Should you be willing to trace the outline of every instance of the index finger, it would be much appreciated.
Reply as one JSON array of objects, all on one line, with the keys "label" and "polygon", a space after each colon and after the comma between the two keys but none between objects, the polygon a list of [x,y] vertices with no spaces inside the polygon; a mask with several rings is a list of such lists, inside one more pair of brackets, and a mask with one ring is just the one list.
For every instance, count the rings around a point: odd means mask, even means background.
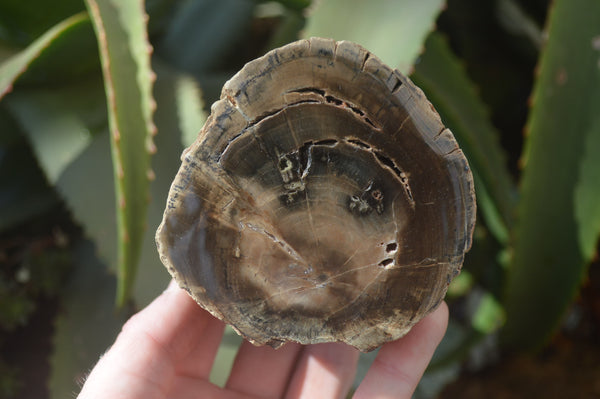
[{"label": "index finger", "polygon": [[448,322],[448,307],[444,301],[436,310],[414,326],[408,334],[399,340],[385,344],[380,350],[370,369],[354,395],[354,399],[378,399],[391,398],[410,399],[422,375],[430,361],[436,348],[445,334]]},{"label": "index finger", "polygon": [[208,378],[221,337],[224,325],[198,306],[183,290],[171,283],[165,291],[149,305],[126,322],[113,346],[99,361],[88,378],[79,398],[95,397],[95,393],[101,392],[103,397],[120,397],[126,393],[131,397],[150,397],[164,391],[172,379],[178,374],[184,374],[201,378]]}]

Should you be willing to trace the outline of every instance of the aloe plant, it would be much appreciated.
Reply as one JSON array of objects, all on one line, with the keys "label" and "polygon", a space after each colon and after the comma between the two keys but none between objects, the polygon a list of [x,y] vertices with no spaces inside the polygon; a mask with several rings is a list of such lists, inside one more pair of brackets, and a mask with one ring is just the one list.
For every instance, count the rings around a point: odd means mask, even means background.
[{"label": "aloe plant", "polygon": [[600,163],[594,149],[600,138],[600,118],[598,112],[600,105],[600,38],[597,28],[600,24],[600,2],[584,0],[570,1],[558,0],[550,12],[547,28],[548,39],[540,59],[537,80],[534,89],[522,162],[524,164],[518,223],[514,235],[514,255],[509,270],[505,304],[508,317],[503,336],[508,345],[519,347],[535,347],[546,341],[556,329],[568,306],[573,300],[586,274],[586,267],[592,258],[600,229],[600,210]]},{"label": "aloe plant", "polygon": [[146,229],[146,212],[149,199],[149,183],[153,175],[150,165],[150,155],[156,151],[152,137],[157,132],[151,116],[156,104],[152,96],[152,84],[156,76],[150,67],[150,45],[148,41],[146,25],[147,16],[142,0],[121,2],[106,0],[86,0],[86,6],[96,33],[102,66],[108,111],[116,197],[118,241],[119,245],[117,266],[119,286],[116,300],[121,306],[129,298],[134,278],[135,270],[139,261],[142,238]]}]

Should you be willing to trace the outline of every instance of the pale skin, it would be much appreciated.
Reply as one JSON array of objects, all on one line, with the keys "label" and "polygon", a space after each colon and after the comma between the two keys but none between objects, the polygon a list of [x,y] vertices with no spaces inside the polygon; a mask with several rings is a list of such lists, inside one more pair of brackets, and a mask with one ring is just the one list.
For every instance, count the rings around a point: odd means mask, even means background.
[{"label": "pale skin", "polygon": [[[125,325],[113,345],[92,370],[80,394],[79,399],[105,398],[120,399],[212,398],[218,399],[281,398],[345,398],[353,383],[359,352],[346,344],[332,343],[311,345],[287,344],[277,350],[267,347],[256,347],[245,341],[241,345],[225,387],[221,388],[210,383],[209,376],[224,329],[224,324],[200,308],[183,290],[172,284],[147,307],[132,317]],[[444,302],[436,310],[420,322],[404,338],[384,345],[352,398],[358,399],[410,398],[446,329],[448,320],[448,308]]]}]

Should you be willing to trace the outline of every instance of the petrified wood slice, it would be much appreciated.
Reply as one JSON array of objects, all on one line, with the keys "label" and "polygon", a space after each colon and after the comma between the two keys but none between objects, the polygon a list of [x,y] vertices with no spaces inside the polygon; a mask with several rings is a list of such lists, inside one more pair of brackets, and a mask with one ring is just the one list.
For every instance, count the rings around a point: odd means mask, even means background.
[{"label": "petrified wood slice", "polygon": [[225,85],[195,143],[183,153],[181,167],[171,187],[165,213],[156,238],[161,259],[175,279],[205,309],[227,323],[252,343],[278,347],[287,340],[308,344],[341,340],[365,352],[398,338],[440,303],[452,278],[457,275],[470,244],[475,218],[475,203],[472,178],[469,167],[451,132],[443,126],[436,111],[411,81],[356,44],[315,38],[291,43],[249,63]]}]

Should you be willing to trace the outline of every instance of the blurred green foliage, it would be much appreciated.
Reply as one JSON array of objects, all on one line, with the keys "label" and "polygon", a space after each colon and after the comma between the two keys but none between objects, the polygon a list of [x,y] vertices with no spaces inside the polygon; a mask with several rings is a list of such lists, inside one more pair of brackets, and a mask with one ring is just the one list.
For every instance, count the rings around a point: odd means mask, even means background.
[{"label": "blurred green foliage", "polygon": [[[429,376],[456,366],[487,337],[500,335],[502,348],[537,349],[554,334],[576,294],[596,253],[600,226],[600,164],[594,150],[600,146],[600,4],[595,0],[556,0],[550,8],[549,1],[405,0],[394,1],[326,0],[312,4],[310,0],[124,0],[65,0],[57,2],[8,0],[0,3],[0,298],[0,325],[3,335],[26,323],[41,297],[57,296],[63,309],[56,315],[49,387],[52,397],[64,397],[77,390],[77,376],[92,365],[114,338],[129,310],[144,306],[163,289],[168,279],[155,251],[153,236],[161,217],[169,185],[179,166],[179,155],[199,131],[224,82],[245,63],[272,48],[311,34],[356,41],[407,74],[422,88],[455,135],[470,162],[474,174],[479,216],[472,249],[465,261],[464,270],[450,288],[448,300],[459,312],[453,313],[448,335],[435,358]],[[62,244],[35,250],[27,242],[11,247],[20,229],[63,208],[84,231]],[[226,370],[212,378],[222,384],[239,340],[227,333],[215,370]],[[9,397],[19,390],[19,372],[0,360],[0,394]],[[358,379],[372,360],[372,356],[362,358]],[[114,311],[116,293],[124,310]],[[432,390],[422,389],[416,394],[426,398]]]}]

